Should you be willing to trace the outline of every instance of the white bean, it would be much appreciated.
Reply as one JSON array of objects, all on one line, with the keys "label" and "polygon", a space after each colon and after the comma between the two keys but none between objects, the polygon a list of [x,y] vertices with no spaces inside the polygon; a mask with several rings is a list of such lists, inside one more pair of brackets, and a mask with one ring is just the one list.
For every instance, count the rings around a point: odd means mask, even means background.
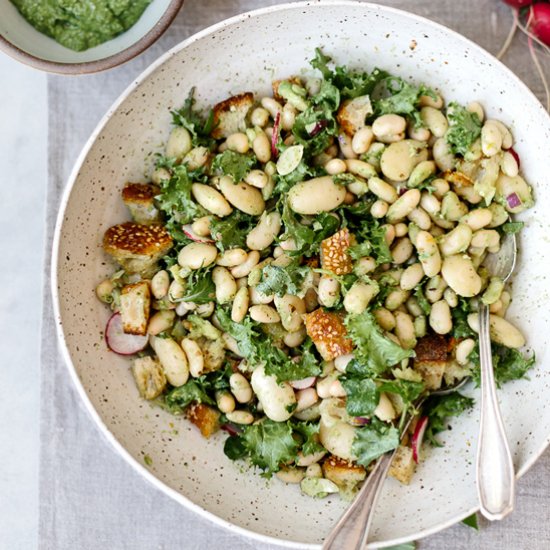
[{"label": "white bean", "polygon": [[160,270],[155,274],[151,280],[151,291],[156,300],[160,300],[165,297],[168,292],[170,282],[168,273],[164,270]]},{"label": "white bean", "polygon": [[447,142],[444,138],[438,138],[433,145],[432,152],[433,158],[436,163],[438,168],[442,171],[447,171],[453,169],[455,164],[455,158],[451,151]]},{"label": "white bean", "polygon": [[244,319],[248,310],[249,304],[249,295],[247,287],[241,287],[237,292],[234,299],[232,307],[231,316],[232,321],[237,323],[241,323]]},{"label": "white bean", "polygon": [[441,269],[443,277],[447,283],[459,296],[470,297],[477,295],[481,289],[482,282],[473,265],[471,260],[467,255],[461,254],[456,254],[445,258]]},{"label": "white bean", "polygon": [[380,159],[380,165],[382,173],[391,180],[396,181],[404,181],[408,179],[412,171],[417,164],[427,159],[427,152],[423,143],[414,140],[406,139],[390,144],[384,151]]},{"label": "white bean", "polygon": [[184,338],[181,342],[181,346],[187,358],[189,367],[189,371],[192,377],[196,378],[202,375],[204,368],[204,357],[201,349],[195,340]]},{"label": "white bean", "polygon": [[420,114],[423,122],[434,136],[437,138],[442,138],[448,130],[448,123],[444,114],[439,110],[429,106],[426,106],[421,108]]},{"label": "white bean", "polygon": [[442,298],[444,291],[447,287],[447,282],[439,275],[437,275],[431,278],[430,278],[425,288],[425,294],[427,299],[430,303],[434,303],[438,301]]},{"label": "white bean", "polygon": [[355,159],[346,159],[345,161],[348,171],[353,174],[360,177],[367,179],[373,177],[377,174],[375,169],[372,165],[367,162],[361,160]]},{"label": "white bean", "polygon": [[254,416],[249,411],[241,410],[234,410],[234,411],[226,413],[226,416],[229,421],[241,425],[251,425],[254,421]]},{"label": "white bean", "polygon": [[441,205],[441,214],[446,220],[451,221],[457,221],[468,213],[468,209],[466,205],[462,202],[461,202],[456,193],[450,191],[444,195]]},{"label": "white bean", "polygon": [[483,126],[481,132],[481,146],[484,155],[488,157],[494,156],[502,150],[502,134],[498,126],[493,122],[495,121],[487,120]]},{"label": "white bean", "polygon": [[441,335],[448,334],[452,328],[452,319],[449,305],[445,300],[441,300],[434,303],[432,306],[429,318],[429,324],[436,333]]},{"label": "white bean", "polygon": [[256,107],[251,114],[251,125],[256,126],[263,128],[268,124],[269,120],[269,112],[262,107]]},{"label": "white bean", "polygon": [[254,305],[263,304],[270,304],[274,299],[274,294],[267,295],[257,290],[257,288],[252,285],[249,289],[250,303]]},{"label": "white bean", "polygon": [[[490,332],[491,340],[507,347],[516,349],[525,346],[525,338],[517,328],[504,318],[490,313]],[[479,332],[479,313],[473,313],[468,316],[468,324],[475,332]]]},{"label": "white bean", "polygon": [[166,145],[166,156],[170,158],[182,159],[192,148],[192,143],[190,133],[186,128],[178,126],[172,130]]},{"label": "white bean", "polygon": [[492,229],[480,229],[473,234],[471,242],[471,245],[478,248],[493,247],[498,247],[500,243],[500,235],[496,230]]},{"label": "white bean", "polygon": [[278,384],[275,377],[266,374],[263,365],[259,365],[253,372],[251,378],[251,385],[259,401],[262,405],[265,415],[272,420],[278,422],[283,422],[289,419],[292,414],[296,402],[296,398],[293,389],[288,383],[284,382]]},{"label": "white bean", "polygon": [[365,310],[372,299],[378,292],[378,285],[374,284],[369,284],[358,281],[353,284],[344,297],[343,304],[346,311],[350,313],[359,314]]},{"label": "white bean", "polygon": [[387,213],[389,206],[387,202],[380,200],[378,200],[373,203],[371,207],[370,212],[373,217],[378,219],[384,217]]},{"label": "white bean", "polygon": [[367,152],[372,143],[374,138],[374,134],[372,128],[367,126],[358,130],[355,134],[352,139],[352,149],[357,155],[361,155]]},{"label": "white bean", "polygon": [[380,140],[381,137],[392,136],[403,133],[406,128],[406,119],[400,115],[392,114],[386,114],[375,119],[372,125],[372,133]]},{"label": "white bean", "polygon": [[409,298],[410,292],[404,290],[400,288],[397,288],[389,292],[384,304],[386,309],[392,312],[396,310]]},{"label": "white bean", "polygon": [[285,345],[292,349],[302,344],[305,340],[307,336],[306,332],[305,327],[302,327],[296,331],[286,333],[283,338],[283,341]]},{"label": "white bean", "polygon": [[300,182],[294,185],[290,190],[288,194],[289,205],[292,210],[300,214],[309,215],[318,214],[322,212],[328,212],[336,208],[342,204],[346,195],[346,188],[335,183],[330,175]]},{"label": "white bean", "polygon": [[459,364],[465,366],[468,362],[468,357],[475,347],[476,344],[474,339],[469,338],[464,340],[463,340],[456,346],[455,351],[455,356],[456,360]]},{"label": "white bean", "polygon": [[333,307],[338,302],[340,295],[340,284],[338,280],[327,275],[322,275],[318,287],[318,299],[320,304],[326,307]]},{"label": "white bean", "polygon": [[220,217],[224,217],[228,215],[233,211],[230,205],[220,192],[208,185],[195,183],[191,187],[192,194],[196,201],[204,208],[210,212]]},{"label": "white bean", "polygon": [[395,223],[402,220],[410,214],[418,205],[421,197],[421,192],[417,189],[410,189],[402,195],[390,206],[386,215],[386,218],[389,223]]},{"label": "white bean", "polygon": [[181,249],[178,255],[178,264],[182,267],[192,269],[194,270],[211,265],[215,261],[217,254],[217,248],[213,245],[203,243],[193,242]]},{"label": "white bean", "polygon": [[247,259],[248,255],[244,249],[240,248],[233,248],[225,251],[219,255],[216,261],[216,264],[223,267],[233,267],[241,264]]},{"label": "white bean", "polygon": [[427,277],[432,277],[438,274],[441,269],[441,256],[436,242],[433,236],[429,233],[425,231],[420,231],[417,236],[415,245],[418,252],[418,256]]},{"label": "white bean", "polygon": [[408,219],[412,222],[416,224],[420,229],[425,231],[429,230],[432,224],[432,220],[426,211],[420,207],[417,207],[411,211],[408,215]]},{"label": "white bean", "polygon": [[258,132],[252,143],[252,146],[254,153],[260,162],[265,163],[271,160],[271,155],[272,153],[270,140],[264,132]]},{"label": "white bean", "polygon": [[499,130],[501,134],[502,138],[502,149],[507,150],[511,148],[513,144],[513,137],[509,129],[499,120],[492,119],[487,121],[495,125]]},{"label": "white bean", "polygon": [[169,329],[173,326],[175,320],[176,312],[173,310],[162,310],[157,312],[151,316],[148,323],[147,330],[148,334],[155,336]]},{"label": "white bean", "polygon": [[252,170],[245,176],[244,181],[247,183],[259,189],[263,189],[268,184],[269,178],[266,173],[261,170]]},{"label": "white bean", "polygon": [[265,210],[265,202],[260,191],[256,188],[244,182],[234,183],[231,177],[226,176],[222,176],[219,181],[219,186],[222,193],[228,202],[244,213],[254,216],[258,216]]},{"label": "white bean", "polygon": [[342,154],[345,159],[353,159],[357,158],[357,154],[353,151],[351,143],[351,139],[346,133],[338,134],[338,145]]},{"label": "white bean", "polygon": [[375,410],[374,411],[374,415],[378,417],[381,420],[387,422],[392,420],[396,418],[397,414],[391,402],[386,393],[382,392],[380,395],[379,402]]},{"label": "white bean", "polygon": [[491,210],[488,208],[477,208],[472,210],[467,214],[460,219],[460,222],[466,224],[470,227],[472,231],[476,231],[490,224],[493,216]]},{"label": "white bean", "polygon": [[316,391],[314,387],[310,387],[296,392],[296,400],[297,404],[296,408],[293,412],[299,412],[309,408],[318,402],[319,398]]},{"label": "white bean", "polygon": [[419,101],[419,106],[429,106],[437,109],[441,109],[444,104],[443,99],[440,94],[435,94],[435,98],[430,95],[424,95],[420,96]]},{"label": "white bean", "polygon": [[397,200],[398,196],[396,189],[391,185],[383,180],[377,177],[371,177],[368,181],[369,190],[379,198],[390,204],[395,202]]},{"label": "white bean", "polygon": [[387,331],[392,331],[395,327],[396,323],[394,315],[387,309],[383,307],[375,309],[373,313],[377,322],[381,327],[383,329]]},{"label": "white bean", "polygon": [[445,300],[449,305],[449,307],[453,308],[457,306],[458,304],[458,299],[457,295],[454,291],[454,290],[449,287],[444,290],[443,296]]},{"label": "white bean", "polygon": [[248,276],[254,267],[258,264],[260,257],[259,251],[251,251],[248,255],[246,261],[237,266],[233,267],[230,271],[234,278],[238,279],[239,278]]},{"label": "white bean", "polygon": [[400,237],[396,242],[391,250],[392,259],[393,263],[399,265],[403,264],[408,261],[411,256],[413,252],[413,245],[408,237]]},{"label": "white bean", "polygon": [[[316,465],[320,467],[317,463],[326,455],[326,451],[322,450],[324,451],[320,451],[310,454],[304,456],[302,452],[298,452],[297,456],[296,463],[299,466],[307,467]],[[322,475],[318,477],[322,477]],[[306,473],[307,476],[307,470]]]},{"label": "white bean", "polygon": [[485,115],[484,114],[484,110],[482,106],[479,102],[474,101],[469,103],[466,108],[469,112],[474,113],[478,116],[480,122],[482,123],[484,119]]},{"label": "white bean", "polygon": [[417,187],[436,172],[436,165],[434,161],[428,160],[419,163],[413,170],[410,175],[407,183],[408,187]]},{"label": "white bean", "polygon": [[247,236],[246,243],[249,249],[254,250],[262,250],[269,247],[273,243],[281,228],[281,216],[276,210],[268,214],[263,213],[256,227],[251,230]]},{"label": "white bean", "polygon": [[420,282],[423,278],[425,274],[421,263],[414,263],[406,268],[403,273],[400,280],[400,287],[404,290],[413,290]]},{"label": "white bean", "polygon": [[211,233],[210,232],[210,216],[204,216],[199,218],[194,221],[192,225],[192,229],[198,236],[205,237],[210,237]]},{"label": "white bean", "polygon": [[252,399],[253,395],[252,389],[247,379],[240,373],[237,372],[232,374],[229,378],[229,382],[231,391],[238,403],[242,404],[247,403]]},{"label": "white bean", "polygon": [[399,238],[408,235],[408,227],[405,223],[401,222],[396,224],[395,224],[394,228],[395,230],[395,234],[396,238]]},{"label": "white bean", "polygon": [[413,349],[416,345],[416,339],[413,321],[410,315],[401,311],[395,311],[394,315],[396,323],[395,329],[395,333],[404,349]]},{"label": "white bean", "polygon": [[372,272],[376,269],[376,263],[375,259],[369,256],[366,256],[356,261],[354,268],[354,272],[359,276],[366,275]]},{"label": "white bean", "polygon": [[463,252],[468,248],[472,239],[472,231],[469,225],[460,222],[454,229],[442,237],[439,242],[441,253],[445,256],[447,256]]},{"label": "white bean", "polygon": [[218,391],[215,395],[216,399],[216,403],[219,410],[224,414],[230,413],[234,411],[236,405],[234,397],[227,391]]},{"label": "white bean", "polygon": [[234,278],[226,267],[216,266],[212,272],[212,279],[215,285],[216,301],[220,304],[224,304],[233,300],[237,292],[237,285]]},{"label": "white bean", "polygon": [[[430,183],[434,190],[433,193],[433,197],[437,199],[442,199],[443,197],[450,189],[449,183],[445,179],[441,178],[437,178]],[[423,203],[422,206],[429,212],[433,211],[425,205]],[[425,193],[423,194],[429,195],[429,193]]]},{"label": "white bean", "polygon": [[306,308],[304,300],[295,295],[287,294],[282,297],[275,296],[275,305],[280,317],[283,328],[289,332],[298,331],[303,324],[303,316],[306,312]]},{"label": "white bean", "polygon": [[500,164],[502,172],[506,175],[510,177],[514,177],[518,175],[519,171],[519,167],[517,162],[514,156],[509,152],[504,152]]},{"label": "white bean", "polygon": [[187,381],[189,377],[189,370],[187,358],[181,347],[171,338],[161,338],[154,336],[150,338],[150,343],[158,357],[168,381],[172,386],[177,387],[184,385]]},{"label": "white bean", "polygon": [[[96,288],[96,294],[99,299],[100,300],[105,303],[112,303],[112,293],[115,287],[114,283],[110,279],[106,279],[99,283]],[[168,275],[164,272],[167,278],[166,285],[166,292],[158,298],[152,290],[154,296],[158,299],[162,299],[166,294],[168,290],[169,282]],[[153,287],[153,281],[151,281],[151,287]]]},{"label": "white bean", "polygon": [[268,111],[274,121],[278,113],[282,113],[282,107],[280,103],[276,100],[270,97],[265,97],[261,99],[261,106]]},{"label": "white bean", "polygon": [[210,152],[208,148],[203,146],[199,146],[192,149],[184,156],[183,163],[186,164],[189,170],[195,170],[205,165],[208,161],[210,156]]},{"label": "white bean", "polygon": [[[241,132],[237,132],[228,136],[226,140],[226,145],[227,149],[243,154],[248,152],[249,148],[249,143],[248,138],[246,134]],[[264,135],[262,131],[263,136]]]}]

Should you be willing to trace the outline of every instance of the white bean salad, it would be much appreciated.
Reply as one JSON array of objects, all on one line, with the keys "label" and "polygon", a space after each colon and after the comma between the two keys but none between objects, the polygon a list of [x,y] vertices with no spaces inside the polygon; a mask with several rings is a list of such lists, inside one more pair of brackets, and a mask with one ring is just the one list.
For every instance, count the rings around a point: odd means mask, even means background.
[{"label": "white bean salad", "polygon": [[430,398],[430,393],[469,377],[479,382],[478,307],[488,304],[497,383],[524,377],[535,361],[521,352],[526,338],[505,317],[512,296],[503,281],[489,275],[483,264],[486,254],[498,252],[503,235],[520,231],[524,224],[511,218],[533,205],[532,190],[522,176],[511,132],[501,121],[487,118],[481,104],[446,103],[440,92],[376,69],[371,72],[333,66],[330,58],[317,49],[309,76],[294,76],[273,82],[273,95],[259,98],[248,92],[231,97],[206,112],[196,110],[192,90],[182,109],[173,112],[173,129],[148,183],[127,183],[121,195],[134,220],[111,227],[104,236],[104,248],[122,268],[97,286],[97,296],[114,310],[104,333],[110,350],[132,357],[132,372],[141,397],[187,418],[208,438],[221,428],[229,433],[223,449],[230,460],[243,460],[316,498],[338,492],[348,499],[365,478],[372,462],[389,450],[398,449],[390,474],[408,484],[418,463],[423,439],[437,445],[436,433],[447,429],[447,419],[470,408],[473,400],[457,392]]}]

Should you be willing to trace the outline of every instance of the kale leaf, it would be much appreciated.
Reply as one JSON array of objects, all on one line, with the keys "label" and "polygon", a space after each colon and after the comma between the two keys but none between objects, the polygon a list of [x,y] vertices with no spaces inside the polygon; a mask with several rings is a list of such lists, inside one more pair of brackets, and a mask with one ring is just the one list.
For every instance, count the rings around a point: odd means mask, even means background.
[{"label": "kale leaf", "polygon": [[257,161],[256,157],[252,154],[246,154],[240,153],[230,150],[225,150],[224,152],[219,154],[214,157],[211,168],[212,172],[218,175],[224,175],[232,177],[233,181],[237,183],[243,180],[243,179],[254,166]]},{"label": "kale leaf", "polygon": [[449,128],[445,136],[445,138],[450,147],[451,152],[464,156],[469,150],[473,143],[478,139],[481,134],[481,128],[482,124],[477,114],[469,111],[466,108],[455,102],[450,102],[447,112],[447,117],[449,121]]},{"label": "kale leaf", "polygon": [[376,382],[370,378],[363,378],[348,376],[341,376],[340,380],[346,392],[346,410],[350,416],[370,417],[373,413],[377,406],[379,401],[380,395]]},{"label": "kale leaf", "polygon": [[399,446],[400,438],[398,429],[391,425],[381,421],[374,417],[368,425],[356,429],[356,434],[352,446],[352,452],[357,458],[357,462],[366,467],[374,460],[383,454],[393,450]]},{"label": "kale leaf", "polygon": [[301,422],[294,421],[292,425],[294,432],[300,435],[303,440],[301,446],[301,450],[304,456],[314,454],[318,452],[322,452],[324,448],[318,441],[318,436],[320,427],[319,423]]},{"label": "kale leaf", "polygon": [[197,304],[202,304],[210,302],[215,299],[215,286],[212,277],[212,270],[208,268],[200,268],[191,272],[186,280],[186,287],[184,296],[177,300],[181,302],[193,302]]},{"label": "kale leaf", "polygon": [[174,125],[181,126],[185,128],[191,133],[193,146],[204,146],[211,148],[214,143],[214,139],[210,138],[210,134],[213,128],[214,115],[211,109],[207,116],[203,117],[200,111],[194,109],[195,100],[194,98],[195,88],[192,87],[184,103],[183,107],[178,110],[172,111],[172,121]]},{"label": "kale leaf", "polygon": [[218,218],[214,216],[210,216],[210,231],[216,245],[222,252],[230,248],[238,247],[241,248],[246,248],[246,239],[249,232],[255,227],[258,222],[257,218],[247,215],[236,208],[230,215],[223,218]]},{"label": "kale leaf", "polygon": [[261,271],[261,280],[255,288],[264,295],[269,295],[274,294],[281,297],[287,294],[291,294],[296,295],[300,293],[304,280],[310,269],[309,267],[300,265],[299,260],[295,260],[285,267],[277,266],[269,264],[263,267]]}]

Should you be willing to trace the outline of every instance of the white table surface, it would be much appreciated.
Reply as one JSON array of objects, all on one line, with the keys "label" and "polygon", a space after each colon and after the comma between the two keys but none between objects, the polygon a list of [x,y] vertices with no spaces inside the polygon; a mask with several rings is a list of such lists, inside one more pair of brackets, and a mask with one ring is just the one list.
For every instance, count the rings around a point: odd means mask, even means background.
[{"label": "white table surface", "polygon": [[[44,74],[17,63],[0,53],[0,203],[2,210],[0,221],[0,256],[3,268],[0,272],[0,287],[3,291],[3,298],[0,302],[0,356],[2,360],[0,373],[0,549],[18,550],[36,547],[38,518],[39,382],[39,337],[41,308],[44,225],[44,203],[47,175],[47,82]],[[520,531],[525,524],[532,528],[549,518],[538,517],[536,503],[548,489],[548,470],[543,472],[545,483],[538,489],[520,490],[527,479],[520,483],[517,516],[506,521]],[[493,535],[485,538],[487,548],[511,548],[504,524],[483,527]],[[526,477],[541,476],[541,469],[537,465]],[[516,539],[514,548],[536,548],[527,541],[519,547]],[[440,542],[452,550],[452,538],[445,543],[443,537]]]}]

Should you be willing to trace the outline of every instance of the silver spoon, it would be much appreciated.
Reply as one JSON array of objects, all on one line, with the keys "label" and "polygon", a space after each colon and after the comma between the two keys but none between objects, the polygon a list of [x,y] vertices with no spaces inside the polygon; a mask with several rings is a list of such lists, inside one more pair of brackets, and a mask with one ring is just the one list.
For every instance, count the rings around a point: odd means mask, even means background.
[{"label": "silver spoon", "polygon": [[[380,456],[354,500],[327,537],[322,547],[323,550],[363,550],[366,544],[373,514],[379,495],[396,450],[392,450]],[[448,394],[457,390],[465,384],[469,378],[465,378],[456,385],[430,393],[430,396]],[[412,415],[403,429],[404,434],[407,430],[412,419]],[[415,405],[420,406],[424,399]]]},{"label": "silver spoon", "polygon": [[[479,311],[479,337],[481,380],[481,413],[477,453],[477,486],[481,513],[489,520],[501,520],[513,510],[515,493],[515,474],[512,458],[500,412],[496,393],[490,339],[490,327],[489,306],[481,304]],[[515,234],[508,234],[503,239],[498,253],[488,255],[483,264],[492,276],[499,277],[504,281],[508,280],[515,266],[517,251]]]}]

